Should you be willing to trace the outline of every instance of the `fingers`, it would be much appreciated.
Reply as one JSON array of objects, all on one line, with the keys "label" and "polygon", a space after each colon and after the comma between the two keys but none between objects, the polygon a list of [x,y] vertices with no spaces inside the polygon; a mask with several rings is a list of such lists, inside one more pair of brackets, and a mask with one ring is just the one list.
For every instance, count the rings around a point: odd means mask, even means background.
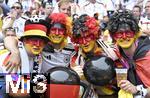
[{"label": "fingers", "polygon": [[18,72],[19,66],[15,67],[15,70],[14,70],[16,74]]},{"label": "fingers", "polygon": [[[8,72],[8,73],[12,73],[13,71],[17,66],[15,66],[12,64]],[[14,73],[15,73],[15,72],[14,71]]]},{"label": "fingers", "polygon": [[2,65],[6,67],[11,64],[10,63],[8,60],[7,62]]},{"label": "fingers", "polygon": [[119,84],[121,89],[122,89],[130,93],[134,94],[137,90],[136,91],[136,86],[135,86],[130,82],[127,80],[121,80]]},{"label": "fingers", "polygon": [[12,73],[14,70],[14,73],[17,73],[18,69],[19,66],[15,64],[13,64],[9,62],[6,67],[6,71],[9,73]]},{"label": "fingers", "polygon": [[11,63],[9,62],[5,65],[6,67],[6,71],[8,71],[10,69],[11,65]]}]

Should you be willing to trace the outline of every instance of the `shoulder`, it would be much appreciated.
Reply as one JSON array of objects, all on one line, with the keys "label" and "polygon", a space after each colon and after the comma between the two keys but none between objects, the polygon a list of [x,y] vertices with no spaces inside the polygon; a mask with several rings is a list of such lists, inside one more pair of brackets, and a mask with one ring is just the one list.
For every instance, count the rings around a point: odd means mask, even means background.
[{"label": "shoulder", "polygon": [[53,53],[54,52],[54,48],[49,44],[48,44],[44,47],[43,51],[46,52],[52,52]]},{"label": "shoulder", "polygon": [[84,7],[88,6],[89,4],[90,6],[90,2],[88,1],[84,3],[83,6]]},{"label": "shoulder", "polygon": [[101,2],[97,1],[96,3],[100,5],[105,6],[105,4]]},{"label": "shoulder", "polygon": [[74,47],[72,43],[68,43],[66,47],[63,48],[63,50],[72,51],[72,52],[75,51]]}]

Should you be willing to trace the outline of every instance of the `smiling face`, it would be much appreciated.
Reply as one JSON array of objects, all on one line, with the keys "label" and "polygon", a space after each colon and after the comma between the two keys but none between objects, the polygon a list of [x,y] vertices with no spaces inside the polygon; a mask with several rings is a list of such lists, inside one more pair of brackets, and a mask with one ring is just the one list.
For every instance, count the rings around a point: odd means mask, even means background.
[{"label": "smiling face", "polygon": [[59,12],[62,13],[67,14],[65,15],[71,16],[71,9],[70,2],[63,2],[65,3],[61,3],[59,6]]},{"label": "smiling face", "polygon": [[65,35],[66,30],[65,30],[63,25],[58,23],[59,24],[54,24],[51,28],[50,30],[49,37],[52,43],[57,44],[61,44],[64,40],[66,38]]},{"label": "smiling face", "polygon": [[[85,35],[79,38],[78,39],[78,43],[83,51],[86,53],[92,52],[93,51],[95,47],[96,39],[95,40],[94,35],[90,34],[91,35]],[[85,34],[86,34],[86,33],[85,32]]]},{"label": "smiling face", "polygon": [[123,24],[122,26],[121,24],[118,30],[113,36],[117,44],[121,47],[125,49],[130,48],[134,42],[136,38],[135,33],[136,32],[131,31],[131,30],[128,24]]},{"label": "smiling face", "polygon": [[25,48],[27,52],[30,56],[35,55],[37,55],[41,53],[45,45],[45,41],[44,40],[40,38],[34,38],[36,37],[32,38],[24,38],[24,40],[23,40]]},{"label": "smiling face", "polygon": [[88,53],[94,50],[95,44],[95,40],[92,40],[90,41],[80,45],[82,49],[85,53]]}]

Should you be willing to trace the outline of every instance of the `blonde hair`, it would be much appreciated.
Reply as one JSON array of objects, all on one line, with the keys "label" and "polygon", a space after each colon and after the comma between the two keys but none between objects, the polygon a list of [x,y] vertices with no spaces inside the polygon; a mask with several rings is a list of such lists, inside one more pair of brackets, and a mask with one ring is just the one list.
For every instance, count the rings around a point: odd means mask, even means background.
[{"label": "blonde hair", "polygon": [[70,3],[74,0],[60,0],[58,4],[59,9],[60,7],[60,6],[67,3]]}]

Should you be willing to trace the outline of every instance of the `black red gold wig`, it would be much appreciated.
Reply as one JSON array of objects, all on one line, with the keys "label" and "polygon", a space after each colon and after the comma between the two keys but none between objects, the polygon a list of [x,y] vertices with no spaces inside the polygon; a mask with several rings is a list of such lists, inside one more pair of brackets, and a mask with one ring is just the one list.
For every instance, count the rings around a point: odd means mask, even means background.
[{"label": "black red gold wig", "polygon": [[78,38],[82,37],[86,35],[94,35],[94,38],[97,39],[99,38],[100,32],[100,27],[98,21],[93,17],[87,16],[89,15],[83,14],[85,15],[82,15],[73,22],[73,29],[72,40],[74,43],[78,43]]},{"label": "black red gold wig", "polygon": [[110,33],[111,36],[115,33],[120,29],[119,26],[123,24],[125,24],[129,25],[130,29],[135,33],[141,32],[140,31],[140,27],[138,26],[138,22],[133,15],[131,11],[125,10],[118,10],[118,11],[114,13],[112,17],[110,19],[108,25],[108,29]]}]

